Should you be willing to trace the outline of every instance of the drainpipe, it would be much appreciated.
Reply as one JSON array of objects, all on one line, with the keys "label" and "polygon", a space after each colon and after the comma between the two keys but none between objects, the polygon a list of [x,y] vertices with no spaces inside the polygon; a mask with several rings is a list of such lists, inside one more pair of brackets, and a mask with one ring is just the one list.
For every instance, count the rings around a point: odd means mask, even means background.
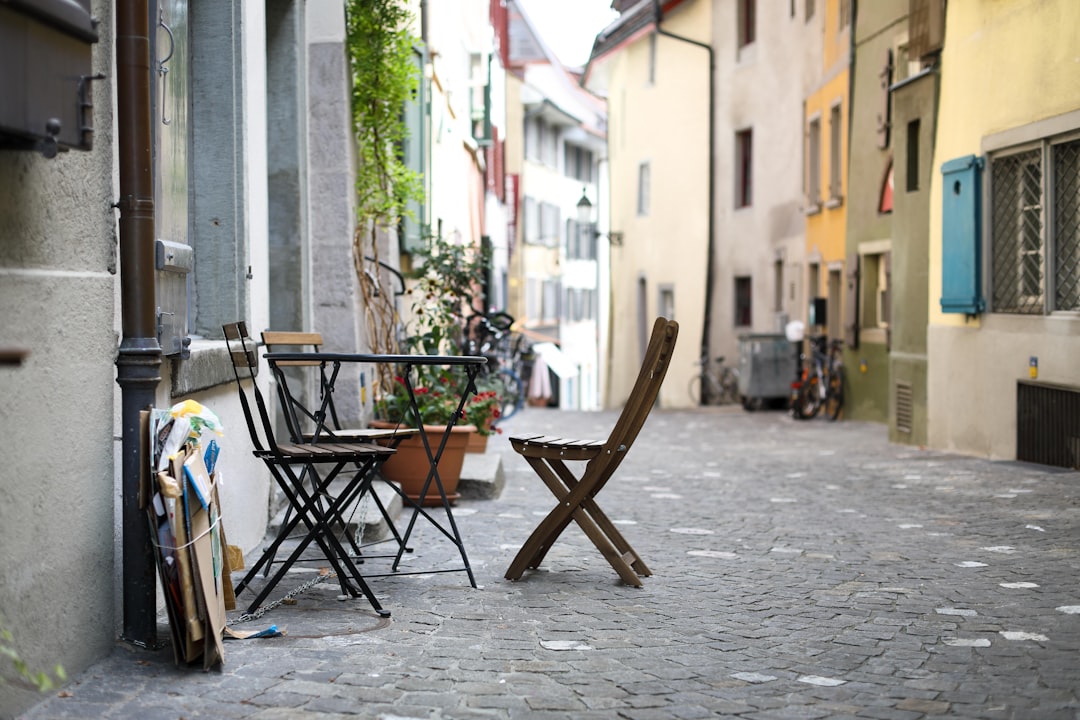
[{"label": "drainpipe", "polygon": [[716,67],[713,47],[709,44],[666,31],[660,24],[663,18],[663,11],[659,0],[653,0],[656,33],[707,50],[709,63],[708,158],[708,226],[706,280],[701,351],[701,357],[710,357],[712,308],[714,285],[715,231],[715,166],[716,162],[715,143],[715,75]]},{"label": "drainpipe", "polygon": [[160,377],[161,350],[156,337],[154,258],[155,227],[152,166],[149,10],[147,0],[122,0],[116,4],[117,141],[119,160],[120,197],[116,205],[120,212],[119,225],[122,337],[116,362],[118,382],[122,391],[122,517],[123,639],[142,646],[156,646],[156,591],[153,548],[145,512],[139,507],[139,483],[143,460],[140,450],[140,412],[153,406]]}]

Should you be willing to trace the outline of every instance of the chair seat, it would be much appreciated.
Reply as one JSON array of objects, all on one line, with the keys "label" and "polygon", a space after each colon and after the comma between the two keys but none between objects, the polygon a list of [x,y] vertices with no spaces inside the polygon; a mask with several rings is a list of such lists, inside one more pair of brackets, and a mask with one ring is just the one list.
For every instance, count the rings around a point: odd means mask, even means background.
[{"label": "chair seat", "polygon": [[358,459],[366,460],[374,456],[392,455],[396,452],[394,449],[369,443],[315,443],[295,444],[281,443],[277,445],[278,453],[271,450],[256,450],[255,455],[261,459],[282,456],[296,460],[301,460],[336,462]]},{"label": "chair seat", "polygon": [[596,440],[583,440],[544,435],[512,437],[509,438],[514,451],[526,457],[549,458],[556,457],[565,460],[589,460],[599,455],[604,447],[604,441]]},{"label": "chair seat", "polygon": [[[348,443],[371,443],[379,440],[392,439],[396,437],[404,439],[415,435],[417,431],[412,429],[349,428],[350,429],[336,429],[325,432],[320,436],[324,442],[337,441]],[[314,437],[314,433],[304,433],[305,442],[310,442]]]}]

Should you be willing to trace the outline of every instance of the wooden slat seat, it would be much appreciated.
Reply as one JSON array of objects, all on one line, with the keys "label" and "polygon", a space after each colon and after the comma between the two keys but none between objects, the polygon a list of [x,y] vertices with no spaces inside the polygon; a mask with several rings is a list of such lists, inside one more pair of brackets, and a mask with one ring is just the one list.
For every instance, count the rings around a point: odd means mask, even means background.
[{"label": "wooden slat seat", "polygon": [[[559,502],[534,530],[517,554],[505,574],[506,579],[518,580],[526,569],[538,567],[550,548],[571,521],[576,522],[627,585],[642,586],[640,577],[652,574],[648,567],[603,512],[596,501],[596,496],[612,476],[638,435],[655,402],[668,367],[678,334],[678,324],[661,317],[655,321],[649,344],[637,380],[620,416],[607,440],[585,440],[543,435],[510,437],[511,445],[530,465]],[[583,461],[587,463],[580,476],[574,474],[565,462]]]}]

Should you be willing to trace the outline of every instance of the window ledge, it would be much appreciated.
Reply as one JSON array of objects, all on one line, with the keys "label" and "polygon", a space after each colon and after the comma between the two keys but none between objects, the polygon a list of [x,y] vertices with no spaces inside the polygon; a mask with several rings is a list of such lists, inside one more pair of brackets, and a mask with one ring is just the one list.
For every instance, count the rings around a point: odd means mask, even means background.
[{"label": "window ledge", "polygon": [[171,397],[180,397],[228,383],[234,380],[231,368],[229,354],[224,340],[192,339],[190,346],[190,356],[186,359],[173,359],[172,366],[170,391]]},{"label": "window ledge", "polygon": [[804,213],[809,216],[818,214],[822,212],[822,206],[819,202],[815,202],[808,205],[804,208]]},{"label": "window ledge", "polygon": [[832,196],[825,204],[826,209],[834,209],[843,206],[843,196]]}]

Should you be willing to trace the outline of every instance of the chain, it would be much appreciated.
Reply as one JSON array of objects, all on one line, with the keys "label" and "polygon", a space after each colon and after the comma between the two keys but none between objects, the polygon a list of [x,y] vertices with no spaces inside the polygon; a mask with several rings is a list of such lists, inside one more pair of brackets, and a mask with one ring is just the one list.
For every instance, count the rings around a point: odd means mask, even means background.
[{"label": "chain", "polygon": [[234,620],[232,624],[240,624],[261,618],[265,614],[270,611],[312,588],[316,585],[331,577],[336,577],[336,573],[331,572],[326,574],[321,574],[307,581],[278,599],[267,604],[261,606],[252,613],[243,613]]}]

